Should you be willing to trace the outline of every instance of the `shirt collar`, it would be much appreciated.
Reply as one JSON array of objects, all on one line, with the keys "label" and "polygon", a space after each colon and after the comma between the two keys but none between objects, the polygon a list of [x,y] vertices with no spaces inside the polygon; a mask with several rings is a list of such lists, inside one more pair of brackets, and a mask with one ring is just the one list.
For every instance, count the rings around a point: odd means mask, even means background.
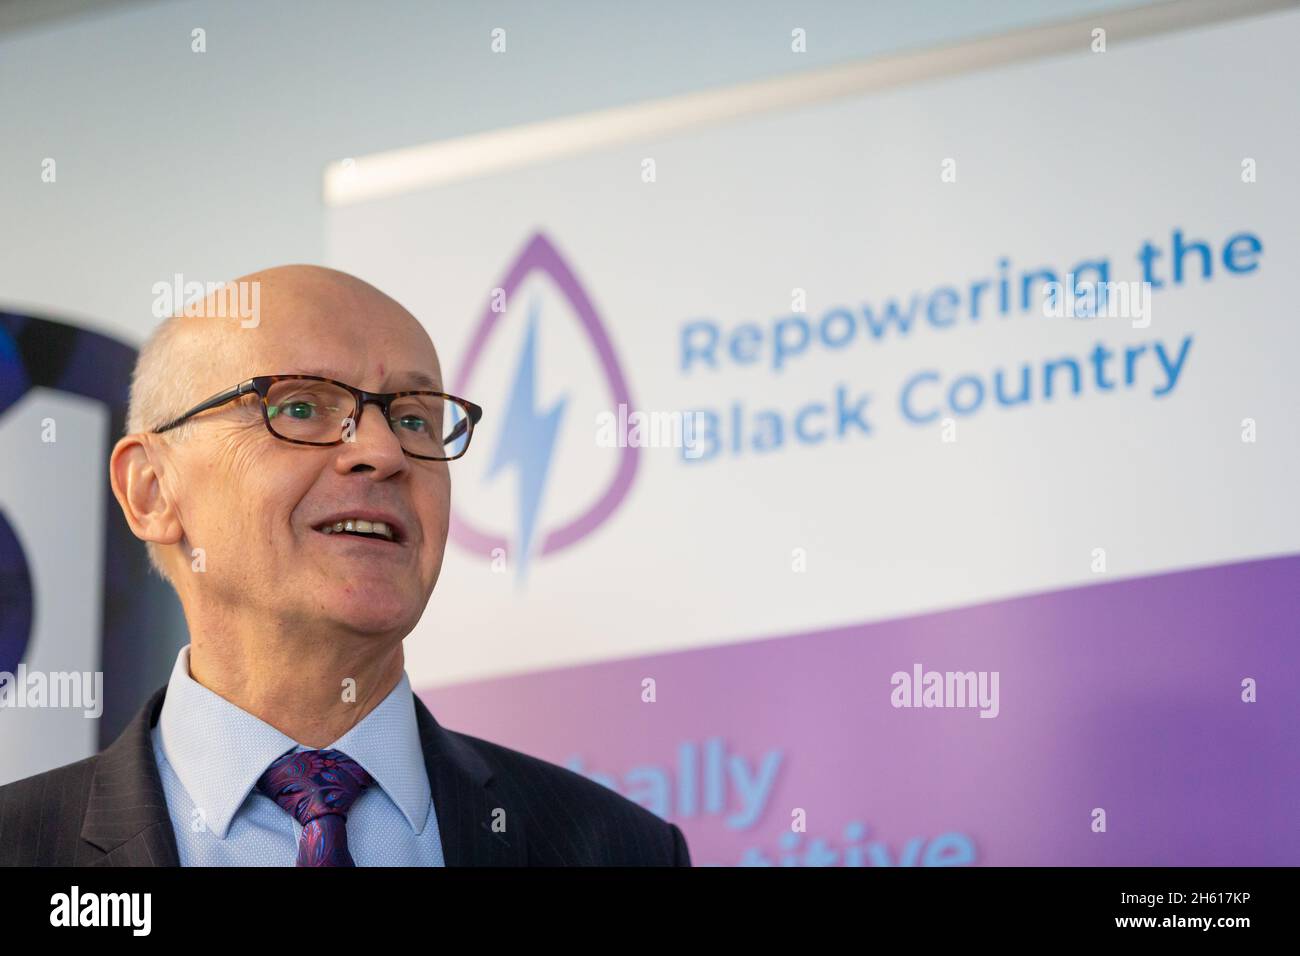
[{"label": "shirt collar", "polygon": [[[196,806],[203,809],[207,828],[224,840],[233,818],[270,763],[289,750],[312,750],[195,681],[189,674],[189,644],[180,650],[169,681],[158,723],[163,754]],[[396,686],[369,714],[326,749],[339,749],[362,766],[395,804],[418,836],[427,822],[431,793],[415,714],[413,695],[405,670]]]}]

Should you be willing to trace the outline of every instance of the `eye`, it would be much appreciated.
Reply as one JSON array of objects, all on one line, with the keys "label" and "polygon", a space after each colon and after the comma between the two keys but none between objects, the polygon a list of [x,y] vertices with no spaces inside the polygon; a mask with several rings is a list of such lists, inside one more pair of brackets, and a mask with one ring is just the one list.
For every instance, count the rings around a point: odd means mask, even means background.
[{"label": "eye", "polygon": [[427,420],[419,416],[413,415],[405,415],[395,420],[398,425],[409,430],[421,432],[427,430]]},{"label": "eye", "polygon": [[314,414],[315,408],[314,403],[299,400],[283,403],[272,410],[272,414],[279,414],[300,420],[308,419]]}]

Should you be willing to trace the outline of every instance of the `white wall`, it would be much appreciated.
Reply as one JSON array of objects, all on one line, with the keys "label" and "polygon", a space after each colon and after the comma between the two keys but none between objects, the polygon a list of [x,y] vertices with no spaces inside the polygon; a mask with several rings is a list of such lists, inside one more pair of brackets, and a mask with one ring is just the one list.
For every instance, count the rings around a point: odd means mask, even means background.
[{"label": "white wall", "polygon": [[[0,40],[0,308],[44,310],[139,342],[151,325],[152,285],[174,274],[214,282],[278,263],[323,260],[322,170],[328,160],[926,46],[1139,4],[1097,0],[936,0],[932,2],[698,2],[663,0],[650,4],[587,2],[341,3],[155,2],[14,32]],[[489,31],[507,29],[507,54],[489,52]],[[807,30],[808,53],[790,53],[790,30]],[[57,182],[41,182],[41,162],[48,156],[57,162]],[[192,29],[206,29],[207,53],[190,52]]]}]

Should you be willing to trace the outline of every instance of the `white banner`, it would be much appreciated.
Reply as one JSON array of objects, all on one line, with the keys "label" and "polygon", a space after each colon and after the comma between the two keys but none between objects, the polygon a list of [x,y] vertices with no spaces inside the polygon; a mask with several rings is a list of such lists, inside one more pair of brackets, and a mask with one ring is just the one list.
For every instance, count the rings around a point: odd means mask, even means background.
[{"label": "white banner", "polygon": [[[1294,364],[1300,345],[1291,285],[1300,239],[1300,126],[1295,122],[1300,16],[1288,12],[1093,52],[1083,37],[1078,53],[763,115],[331,209],[328,260],[396,297],[426,324],[442,359],[447,387],[485,407],[469,456],[452,464],[456,534],[428,612],[407,645],[408,667],[419,686],[875,620],[1076,585],[1300,551],[1300,512],[1290,502],[1300,461]],[[621,404],[627,413],[698,413],[695,449],[606,446]],[[1091,304],[1120,314],[1082,317],[1096,288],[1109,294]],[[1045,300],[1043,283],[1055,279],[1067,295]]]}]

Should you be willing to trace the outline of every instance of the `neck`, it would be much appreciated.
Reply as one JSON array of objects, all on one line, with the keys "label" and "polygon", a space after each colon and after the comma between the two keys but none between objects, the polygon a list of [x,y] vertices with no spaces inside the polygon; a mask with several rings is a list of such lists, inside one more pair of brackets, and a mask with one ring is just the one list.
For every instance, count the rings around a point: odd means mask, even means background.
[{"label": "neck", "polygon": [[189,675],[198,683],[309,748],[320,749],[336,741],[360,721],[392,691],[402,677],[404,661],[402,636],[338,634],[316,628],[301,629],[264,622],[253,631],[229,627],[229,622],[214,634],[190,621]]}]

